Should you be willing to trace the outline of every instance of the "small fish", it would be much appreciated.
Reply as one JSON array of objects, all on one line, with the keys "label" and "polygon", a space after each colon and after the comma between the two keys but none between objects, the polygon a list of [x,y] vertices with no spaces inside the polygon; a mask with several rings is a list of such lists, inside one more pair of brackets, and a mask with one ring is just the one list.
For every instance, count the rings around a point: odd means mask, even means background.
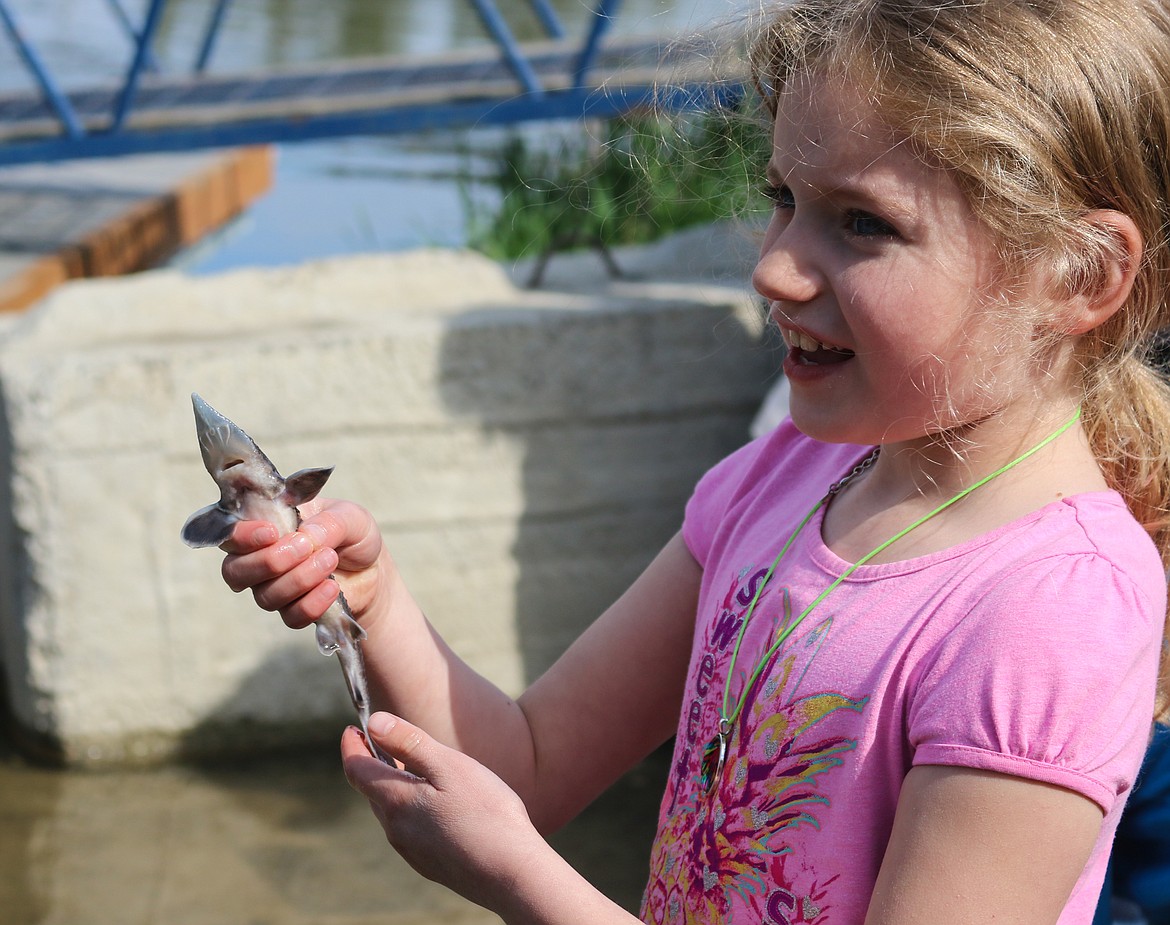
[{"label": "small fish", "polygon": [[[213,408],[197,394],[192,394],[197,434],[205,467],[221,490],[220,500],[193,513],[180,531],[183,541],[194,549],[219,545],[228,539],[237,521],[254,520],[271,522],[284,535],[295,532],[302,521],[297,506],[316,498],[334,469],[330,468],[303,469],[284,479],[266,455],[241,428]],[[370,711],[367,680],[360,645],[367,635],[354,618],[342,594],[337,599],[315,624],[317,645],[324,655],[337,654],[368,745],[375,755],[386,762],[370,738],[367,727]]]}]

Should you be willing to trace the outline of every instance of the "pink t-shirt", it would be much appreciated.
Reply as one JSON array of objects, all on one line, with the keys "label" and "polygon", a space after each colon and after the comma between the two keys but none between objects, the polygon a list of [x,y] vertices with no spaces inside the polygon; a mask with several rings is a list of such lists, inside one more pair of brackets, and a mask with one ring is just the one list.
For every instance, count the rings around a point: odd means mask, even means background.
[{"label": "pink t-shirt", "polygon": [[[1047,782],[1081,793],[1106,812],[1099,840],[1059,923],[1091,923],[1118,818],[1149,736],[1166,591],[1161,562],[1149,538],[1112,491],[1070,497],[953,549],[901,562],[861,566],[809,615],[765,665],[735,721],[724,769],[709,795],[698,786],[704,748],[715,736],[732,649],[749,601],[784,542],[820,495],[867,454],[868,448],[817,443],[787,423],[723,461],[702,479],[687,509],[684,537],[704,574],[684,705],[652,858],[643,916],[653,922],[753,922],[861,925],[889,836],[902,780],[914,764],[961,765]],[[730,689],[732,706],[744,695],[745,682],[780,630],[849,566],[823,543],[819,512],[804,529],[763,591],[742,643]]]}]

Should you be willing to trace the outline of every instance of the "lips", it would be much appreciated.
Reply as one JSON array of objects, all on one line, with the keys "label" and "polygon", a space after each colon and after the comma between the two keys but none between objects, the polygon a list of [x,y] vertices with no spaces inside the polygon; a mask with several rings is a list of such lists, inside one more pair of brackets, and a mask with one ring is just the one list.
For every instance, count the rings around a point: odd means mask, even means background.
[{"label": "lips", "polygon": [[789,349],[791,359],[799,364],[825,365],[844,362],[856,355],[853,351],[843,347],[824,343],[803,332],[788,328],[782,328],[781,332],[784,340]]}]

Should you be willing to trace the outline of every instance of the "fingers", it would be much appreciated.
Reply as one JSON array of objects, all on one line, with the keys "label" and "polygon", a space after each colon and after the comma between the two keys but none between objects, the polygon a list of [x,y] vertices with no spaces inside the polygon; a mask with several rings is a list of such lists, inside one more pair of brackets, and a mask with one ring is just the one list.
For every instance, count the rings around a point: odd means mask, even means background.
[{"label": "fingers", "polygon": [[[345,773],[352,786],[367,798],[392,847],[423,877],[442,883],[489,909],[498,909],[502,898],[538,852],[552,852],[532,825],[518,796],[496,774],[463,753],[437,742],[419,728],[391,714],[375,713],[368,723],[371,739],[381,751],[405,765],[405,770],[394,769],[373,757],[357,729],[347,730],[342,742]],[[483,844],[494,844],[493,852],[483,852]]]},{"label": "fingers", "polygon": [[245,522],[238,525],[226,547],[234,550],[224,560],[221,571],[225,583],[235,592],[250,589],[258,605],[265,610],[279,611],[286,624],[294,628],[303,627],[320,617],[337,596],[339,588],[331,577],[338,564],[338,554],[332,547],[318,546],[313,540],[322,534],[316,530],[303,530],[274,539],[275,527],[254,522]]},{"label": "fingers", "polygon": [[[360,734],[355,734],[354,741],[343,738],[343,754],[346,758],[346,773],[355,788],[363,792],[371,784],[386,780],[388,771],[391,779],[401,779],[405,776],[425,779],[436,787],[441,782],[444,768],[452,761],[457,763],[465,758],[462,754],[438,743],[421,729],[389,713],[375,712],[367,723],[370,737],[382,753],[401,764],[405,771],[398,771],[375,759]],[[360,759],[371,758],[377,765],[371,766],[361,759],[350,763],[349,758]]]},{"label": "fingers", "polygon": [[[231,538],[219,548],[230,554],[246,555],[276,543],[278,539],[283,543],[293,541],[302,543],[301,554],[306,554],[311,549],[329,548],[338,550],[341,568],[357,571],[375,563],[381,550],[381,535],[371,514],[363,508],[350,502],[330,501],[327,507],[320,507],[316,502],[301,509],[304,517],[295,534],[280,537],[276,527],[259,521],[245,521],[237,524]],[[293,539],[297,536],[304,537],[300,542]]]},{"label": "fingers", "polygon": [[221,548],[228,554],[221,567],[224,582],[234,591],[251,590],[258,605],[267,611],[278,611],[287,625],[294,628],[303,627],[319,618],[338,596],[339,588],[333,577],[335,572],[344,577],[360,602],[364,602],[382,550],[381,537],[374,519],[364,508],[349,502],[315,501],[301,508],[306,517],[295,532],[280,536],[276,526],[258,521],[247,521],[237,524],[230,538]]},{"label": "fingers", "polygon": [[298,530],[307,534],[317,547],[330,547],[338,550],[341,569],[356,571],[369,567],[376,562],[381,548],[381,536],[374,518],[366,509],[349,502],[336,502],[306,518]]},{"label": "fingers", "polygon": [[275,542],[279,537],[279,533],[276,527],[272,524],[260,521],[245,521],[236,524],[232,534],[227,541],[220,546],[223,551],[232,554],[244,554],[258,550]]},{"label": "fingers", "polygon": [[341,748],[344,773],[351,787],[371,801],[371,807],[385,828],[389,823],[389,813],[433,791],[431,782],[408,770],[387,764],[373,755],[361,730],[350,726],[343,734]]}]

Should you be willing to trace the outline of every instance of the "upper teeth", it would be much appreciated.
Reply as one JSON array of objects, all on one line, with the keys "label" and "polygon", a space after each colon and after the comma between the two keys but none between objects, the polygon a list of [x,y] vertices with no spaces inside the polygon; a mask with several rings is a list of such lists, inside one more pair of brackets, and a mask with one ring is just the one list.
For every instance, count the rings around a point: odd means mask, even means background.
[{"label": "upper teeth", "polygon": [[783,333],[784,338],[789,347],[796,348],[806,352],[812,352],[823,349],[840,351],[842,348],[837,347],[825,344],[816,340],[810,336],[801,332],[793,330],[785,330]]}]

